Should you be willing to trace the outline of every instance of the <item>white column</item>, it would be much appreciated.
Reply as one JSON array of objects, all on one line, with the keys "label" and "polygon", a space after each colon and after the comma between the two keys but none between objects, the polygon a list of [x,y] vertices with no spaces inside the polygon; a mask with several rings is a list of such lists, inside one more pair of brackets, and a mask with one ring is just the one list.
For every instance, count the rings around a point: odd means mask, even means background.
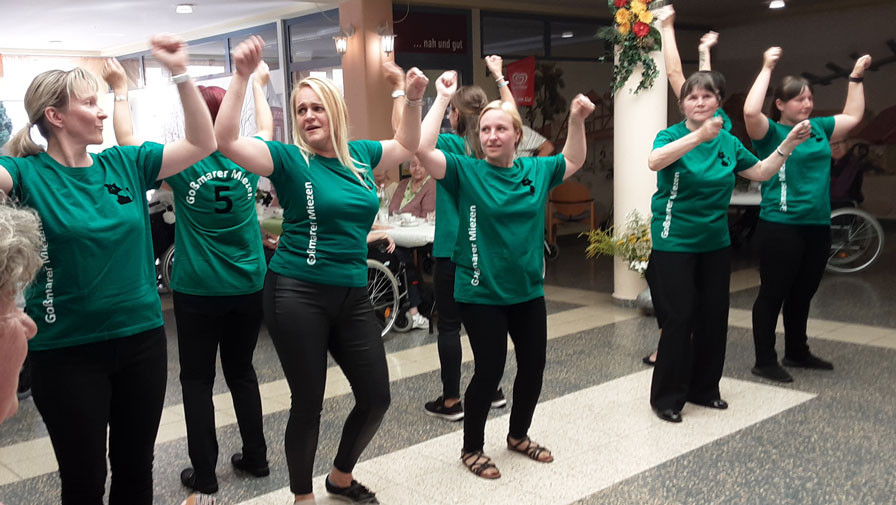
[{"label": "white column", "polygon": [[[625,86],[615,94],[614,104],[614,225],[620,230],[625,226],[626,216],[635,208],[644,216],[648,216],[650,211],[650,199],[656,188],[656,175],[647,167],[647,159],[657,133],[667,127],[667,105],[668,87],[665,66],[661,51],[654,51],[652,55],[660,74],[651,88],[635,95],[630,92],[636,88],[641,78],[640,67],[635,70]],[[638,273],[628,270],[626,263],[616,258],[614,262],[614,299],[623,302],[632,302],[646,287],[646,283]]]}]

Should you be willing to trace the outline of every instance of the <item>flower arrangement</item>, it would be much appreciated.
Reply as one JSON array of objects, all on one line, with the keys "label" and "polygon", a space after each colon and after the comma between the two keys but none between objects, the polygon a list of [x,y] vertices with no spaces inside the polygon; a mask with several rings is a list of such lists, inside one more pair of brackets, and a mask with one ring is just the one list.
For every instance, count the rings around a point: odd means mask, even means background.
[{"label": "flower arrangement", "polygon": [[650,0],[608,0],[608,5],[614,20],[614,26],[601,28],[598,32],[598,36],[620,47],[617,63],[614,68],[612,88],[614,94],[622,88],[638,64],[642,65],[641,81],[633,91],[634,95],[652,86],[659,74],[656,64],[648,53],[662,49],[661,34],[652,24],[654,14],[646,8]]},{"label": "flower arrangement", "polygon": [[636,209],[627,215],[625,228],[618,234],[614,227],[604,230],[592,230],[582,235],[587,235],[589,244],[586,248],[586,257],[591,258],[601,255],[615,256],[628,263],[628,269],[637,272],[643,276],[647,268],[652,244],[650,234],[650,225],[649,218],[644,218]]}]

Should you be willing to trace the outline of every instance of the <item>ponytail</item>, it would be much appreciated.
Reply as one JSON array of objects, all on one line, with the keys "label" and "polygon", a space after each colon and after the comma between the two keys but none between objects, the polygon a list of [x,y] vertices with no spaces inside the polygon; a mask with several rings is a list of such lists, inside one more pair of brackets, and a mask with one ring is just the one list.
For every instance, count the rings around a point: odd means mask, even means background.
[{"label": "ponytail", "polygon": [[25,157],[35,155],[44,151],[43,147],[33,141],[30,134],[31,128],[34,125],[29,125],[17,132],[7,143],[6,148],[10,156],[17,157]]}]

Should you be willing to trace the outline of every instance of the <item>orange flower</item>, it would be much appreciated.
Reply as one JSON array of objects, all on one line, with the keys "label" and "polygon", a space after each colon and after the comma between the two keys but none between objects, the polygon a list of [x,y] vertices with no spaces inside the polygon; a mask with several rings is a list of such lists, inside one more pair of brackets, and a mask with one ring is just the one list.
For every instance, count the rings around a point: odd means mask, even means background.
[{"label": "orange flower", "polygon": [[629,24],[629,17],[630,13],[629,10],[623,8],[616,11],[615,19],[616,23],[621,25],[624,24]]},{"label": "orange flower", "polygon": [[644,11],[638,15],[638,21],[649,25],[653,20],[654,17],[652,12],[650,11]]},{"label": "orange flower", "polygon": [[627,22],[623,22],[625,23],[620,23],[617,28],[620,34],[624,36],[628,34],[631,30],[631,25]]},{"label": "orange flower", "polygon": [[631,10],[634,14],[639,15],[647,10],[646,5],[643,1],[637,0],[633,0],[630,7]]}]

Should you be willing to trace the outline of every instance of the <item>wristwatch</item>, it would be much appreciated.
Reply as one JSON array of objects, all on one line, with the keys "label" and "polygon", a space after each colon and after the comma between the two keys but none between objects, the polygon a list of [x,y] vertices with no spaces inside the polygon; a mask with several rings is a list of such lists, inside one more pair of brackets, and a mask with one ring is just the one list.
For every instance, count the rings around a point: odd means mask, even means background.
[{"label": "wristwatch", "polygon": [[394,98],[398,98],[406,95],[406,94],[404,90],[396,90],[391,93],[391,96],[394,100]]}]

